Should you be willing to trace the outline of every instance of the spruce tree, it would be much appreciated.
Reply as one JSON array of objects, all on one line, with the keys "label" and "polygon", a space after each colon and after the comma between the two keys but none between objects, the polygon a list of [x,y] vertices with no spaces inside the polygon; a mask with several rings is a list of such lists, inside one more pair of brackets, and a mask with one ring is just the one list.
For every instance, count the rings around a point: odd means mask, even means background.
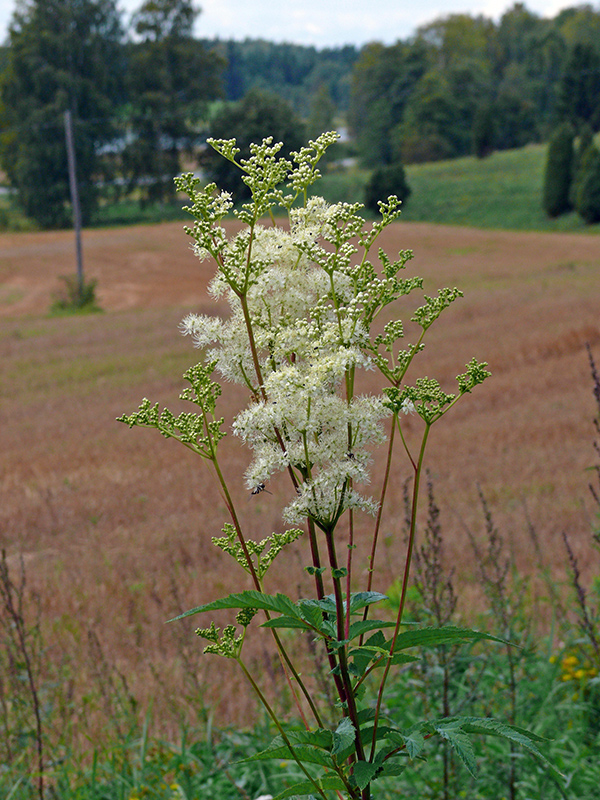
[{"label": "spruce tree", "polygon": [[573,169],[572,173],[573,175],[570,190],[570,202],[575,209],[577,205],[577,196],[582,180],[585,176],[584,161],[587,152],[590,146],[593,146],[593,132],[589,124],[585,123],[582,127],[579,134],[578,141],[574,156]]},{"label": "spruce tree", "polygon": [[375,170],[365,188],[365,207],[377,213],[378,211],[378,201],[387,199],[388,196],[394,195],[403,202],[407,200],[411,193],[411,190],[406,180],[404,168],[399,161]]},{"label": "spruce tree", "polygon": [[555,131],[549,142],[544,182],[543,199],[543,208],[550,217],[555,217],[565,213],[572,208],[569,197],[573,172],[574,150],[574,132],[570,123],[564,122]]},{"label": "spruce tree", "polygon": [[480,159],[487,157],[493,152],[494,148],[495,128],[492,108],[490,104],[479,105],[476,110],[473,121],[472,132],[472,149],[475,156]]},{"label": "spruce tree", "polygon": [[64,112],[70,111],[73,119],[81,212],[84,223],[89,220],[97,202],[97,191],[93,178],[98,178],[101,167],[99,148],[116,136],[109,122],[113,106],[120,93],[120,82],[124,69],[121,57],[123,31],[115,0],[32,0],[18,5],[9,28],[7,64],[0,81],[0,159],[25,213],[43,227],[69,226],[71,218],[70,200],[64,120]]},{"label": "spruce tree", "polygon": [[579,183],[576,199],[576,210],[587,224],[600,223],[600,153],[592,143],[588,148],[584,156],[581,168],[582,176]]}]

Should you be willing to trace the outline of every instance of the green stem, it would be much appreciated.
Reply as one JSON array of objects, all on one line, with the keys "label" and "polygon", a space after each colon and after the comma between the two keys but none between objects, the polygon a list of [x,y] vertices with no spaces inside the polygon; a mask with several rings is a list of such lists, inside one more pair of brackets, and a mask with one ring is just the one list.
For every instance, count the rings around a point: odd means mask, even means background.
[{"label": "green stem", "polygon": [[[262,586],[257,574],[249,552],[247,546],[236,511],[225,480],[215,455],[212,461],[217,474],[228,510],[235,528],[237,537],[242,549],[256,590],[263,593]],[[271,629],[277,648],[287,678],[286,665],[309,705],[317,724],[322,727],[322,722],[318,711],[308,689],[293,664],[279,636],[275,630]],[[293,692],[299,712],[304,717],[301,707],[295,692]],[[270,619],[269,611],[265,610],[266,619]]]},{"label": "green stem", "polygon": [[240,302],[245,323],[255,372],[258,385],[257,389],[265,400],[267,399],[263,384],[262,372],[260,366],[250,315],[248,307],[246,294],[239,293],[238,295]]},{"label": "green stem", "polygon": [[[397,416],[394,415],[389,441],[384,478],[382,485],[374,531],[371,551],[369,559],[367,591],[371,591],[373,582],[375,555],[377,547],[384,503],[390,476]],[[366,605],[363,615],[364,622],[368,617],[370,607]],[[364,637],[362,634],[359,640],[359,645],[363,645]]]},{"label": "green stem", "polygon": [[213,465],[216,472],[226,505],[234,526],[238,540],[242,548],[243,553],[256,590],[262,593],[262,587],[246,544],[245,538],[236,512],[234,504],[228,489],[227,484],[221,471],[216,455],[212,460]]},{"label": "green stem", "polygon": [[254,680],[252,676],[239,656],[236,660],[260,701],[261,702],[289,750],[292,757],[301,770],[307,778],[313,785],[315,789],[323,798],[323,800],[327,800],[327,796],[324,791],[318,784],[295,753],[294,749],[286,733],[269,703]]},{"label": "green stem", "polygon": [[[365,754],[360,735],[360,728],[357,709],[348,667],[346,645],[340,645],[337,651],[340,675],[344,691],[344,698],[341,698],[345,706],[345,710],[355,729],[355,747],[357,760],[365,761]],[[338,565],[332,527],[326,533],[326,538],[329,560],[333,576],[333,582],[337,616],[337,636],[339,643],[345,640],[345,634],[343,592],[341,579],[337,577]]]},{"label": "green stem", "polygon": [[374,759],[377,739],[377,732],[385,685],[391,667],[395,646],[399,633],[402,621],[406,598],[408,583],[416,533],[416,514],[418,505],[419,489],[423,466],[425,450],[430,429],[432,423],[427,423],[423,436],[418,461],[415,468],[411,514],[411,520],[400,601],[395,627],[390,646],[390,651],[379,688],[374,720],[372,741],[371,745],[370,760]]}]

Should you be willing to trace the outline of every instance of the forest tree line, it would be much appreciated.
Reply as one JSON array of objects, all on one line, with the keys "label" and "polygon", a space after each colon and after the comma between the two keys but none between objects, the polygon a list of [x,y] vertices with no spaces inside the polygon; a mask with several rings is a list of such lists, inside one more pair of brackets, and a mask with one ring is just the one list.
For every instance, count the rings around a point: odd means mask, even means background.
[{"label": "forest tree line", "polygon": [[568,119],[577,130],[586,122],[596,131],[600,126],[600,13],[587,4],[562,11],[554,19],[544,19],[529,11],[523,4],[515,4],[496,23],[482,16],[453,15],[420,27],[412,38],[387,47],[377,43],[365,46],[353,70],[349,119],[365,164],[374,165],[399,161],[406,163],[436,160],[475,153],[484,155],[494,149],[516,148],[531,142],[545,140],[559,123]]},{"label": "forest tree line", "polygon": [[116,198],[135,190],[141,202],[161,202],[173,195],[172,176],[197,158],[207,135],[260,137],[271,134],[296,148],[304,138],[334,125],[348,127],[361,162],[368,167],[450,158],[474,152],[479,155],[547,139],[560,123],[569,122],[576,134],[587,124],[594,131],[600,130],[600,11],[588,5],[573,7],[545,20],[517,3],[496,22],[482,16],[452,15],[422,26],[410,37],[388,46],[379,43],[324,49],[256,40],[231,41],[196,38],[203,25],[192,0],[145,0],[128,20],[120,13],[115,0],[28,0],[16,7],[5,46],[0,51],[0,163],[28,216],[47,227],[67,225],[70,217],[64,112],[70,110],[74,120],[77,162],[84,222],[92,220],[100,198]]}]

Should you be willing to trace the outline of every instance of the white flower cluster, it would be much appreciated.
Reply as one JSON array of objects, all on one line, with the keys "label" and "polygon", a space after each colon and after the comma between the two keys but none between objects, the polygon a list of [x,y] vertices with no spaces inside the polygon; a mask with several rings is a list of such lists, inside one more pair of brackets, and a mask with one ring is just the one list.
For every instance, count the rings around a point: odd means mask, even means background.
[{"label": "white flower cluster", "polygon": [[[225,379],[246,385],[252,391],[253,402],[234,420],[233,429],[252,449],[254,456],[245,476],[249,490],[262,485],[277,471],[292,469],[298,492],[283,514],[288,522],[297,524],[308,516],[325,525],[334,522],[345,509],[357,507],[374,513],[375,504],[355,491],[354,484],[368,482],[369,447],[385,439],[382,419],[389,414],[380,397],[355,397],[349,386],[356,369],[372,369],[372,359],[364,352],[369,332],[364,330],[357,312],[356,292],[349,271],[324,268],[341,219],[348,213],[345,207],[327,204],[322,198],[310,198],[305,207],[290,211],[290,229],[255,225],[251,233],[246,228],[220,249],[220,267],[210,286],[213,296],[226,296],[232,312],[226,320],[190,314],[181,323],[182,334],[190,336]],[[200,241],[196,250],[201,258],[205,249]]]}]

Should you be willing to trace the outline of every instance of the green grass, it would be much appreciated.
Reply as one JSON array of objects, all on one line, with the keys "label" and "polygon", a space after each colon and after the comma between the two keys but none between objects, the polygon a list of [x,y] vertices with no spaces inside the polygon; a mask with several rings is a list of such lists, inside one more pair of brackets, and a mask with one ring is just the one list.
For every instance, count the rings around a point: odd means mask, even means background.
[{"label": "green grass", "polygon": [[[60,800],[182,800],[238,800],[268,794],[275,795],[301,778],[292,758],[244,763],[245,758],[266,748],[276,732],[265,721],[246,731],[183,728],[177,742],[148,736],[148,721],[140,728],[130,727],[128,733],[96,751],[86,762],[68,750],[52,754],[46,776],[46,784]],[[511,639],[516,643],[518,723],[542,737],[539,749],[564,776],[569,789],[565,795],[543,762],[517,748],[511,756],[507,744],[491,737],[473,742],[478,768],[478,778],[470,776],[452,751],[446,751],[451,773],[446,788],[453,799],[486,800],[510,797],[509,763],[514,760],[513,788],[517,800],[560,800],[565,797],[595,800],[600,779],[599,730],[600,697],[596,679],[566,679],[565,657],[572,649],[563,650],[559,659],[549,659],[548,642],[529,640],[523,631],[512,631]],[[489,642],[483,647],[463,646],[459,651],[442,649],[422,654],[424,661],[399,673],[388,694],[389,710],[408,727],[425,713],[431,720],[443,717],[443,660],[448,663],[452,687],[449,703],[463,715],[508,717],[506,648]],[[376,783],[377,800],[393,800],[398,797],[443,798],[444,794],[443,765],[445,742],[434,738],[427,743],[427,759],[413,764],[403,775]],[[0,765],[0,794],[15,800],[36,800],[35,777]],[[289,729],[303,727],[298,722],[289,724]]]},{"label": "green grass", "polygon": [[472,156],[453,160],[408,166],[405,170],[412,193],[402,214],[405,220],[495,229],[600,233],[600,225],[587,226],[575,212],[553,219],[546,217],[541,205],[546,145],[529,145],[520,149],[494,153],[486,159],[478,159]]},{"label": "green grass", "polygon": [[[431,163],[408,165],[405,170],[412,192],[403,209],[402,220],[492,229],[599,233],[600,224],[588,226],[574,211],[556,219],[548,218],[541,205],[546,146],[534,144],[520,149],[497,152],[482,160],[472,156]],[[365,186],[370,174],[367,170],[352,168],[345,172],[325,173],[316,190],[330,201],[363,202]]]}]

